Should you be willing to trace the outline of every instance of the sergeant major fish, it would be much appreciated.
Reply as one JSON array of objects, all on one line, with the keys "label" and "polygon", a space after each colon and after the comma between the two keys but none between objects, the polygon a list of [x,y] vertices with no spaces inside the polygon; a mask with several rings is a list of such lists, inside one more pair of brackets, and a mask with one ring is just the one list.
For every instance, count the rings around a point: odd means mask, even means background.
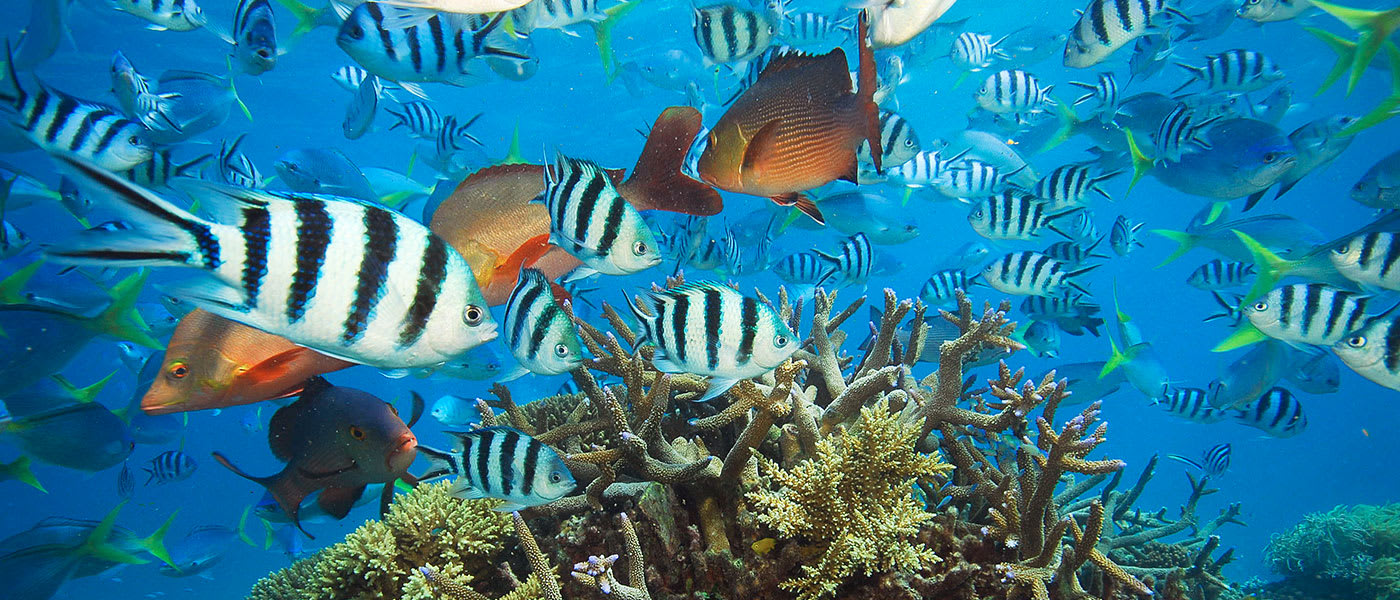
[{"label": "sergeant major fish", "polygon": [[142,468],[149,474],[145,484],[148,486],[154,483],[162,485],[179,481],[189,478],[197,468],[197,463],[188,455],[183,452],[172,450],[161,453],[150,460],[148,466]]},{"label": "sergeant major fish", "polygon": [[482,22],[478,15],[461,15],[402,8],[371,0],[356,6],[340,27],[336,42],[346,53],[369,72],[387,80],[401,83],[436,82],[465,86],[481,82],[486,73],[473,59],[479,56],[493,56],[526,62],[532,58],[518,49],[518,43],[503,38],[504,31],[497,34],[504,12]]},{"label": "sergeant major fish", "polygon": [[1168,6],[1168,0],[1143,0],[1136,2],[1128,2],[1117,0],[1091,0],[1072,29],[1065,48],[1063,64],[1068,68],[1087,68],[1103,62],[1115,51],[1149,32],[1161,14],[1176,11]]},{"label": "sergeant major fish", "polygon": [[240,0],[235,12],[231,43],[233,43],[232,57],[244,73],[256,76],[275,68],[278,53],[274,16],[269,0]]},{"label": "sergeant major fish", "polygon": [[205,26],[208,20],[195,0],[113,0],[112,5],[115,9],[141,18],[150,22],[146,29],[157,31],[190,31]]},{"label": "sergeant major fish", "polygon": [[1351,334],[1333,344],[1332,350],[1342,362],[1358,374],[1379,385],[1394,390],[1400,390],[1400,322],[1394,309],[1367,320]]},{"label": "sergeant major fish", "polygon": [[503,377],[502,382],[514,379],[527,372],[548,376],[566,373],[578,367],[583,362],[582,344],[573,322],[556,300],[550,282],[540,271],[526,268],[522,270],[515,289],[507,301],[503,323],[504,342],[520,365],[519,369]]},{"label": "sergeant major fish", "polygon": [[541,199],[550,215],[550,242],[563,248],[584,263],[568,279],[578,279],[592,274],[623,275],[642,271],[660,263],[661,257],[654,236],[635,208],[621,196],[601,167],[591,161],[572,159],[559,153],[554,170],[545,169],[546,189]]},{"label": "sergeant major fish", "polygon": [[451,493],[460,498],[497,498],[506,501],[494,509],[503,513],[541,505],[560,499],[574,491],[576,482],[556,451],[523,432],[509,427],[489,427],[466,432],[448,432],[456,441],[456,448],[450,452],[424,447],[418,449],[430,462],[429,471],[422,476],[424,480],[456,474]]},{"label": "sergeant major fish", "polygon": [[992,288],[1005,294],[1039,296],[1054,296],[1072,288],[1088,295],[1087,291],[1074,281],[1075,278],[1097,267],[1097,265],[1071,270],[1066,263],[1051,258],[1038,252],[1023,251],[1008,254],[988,265],[982,274],[982,279]]}]

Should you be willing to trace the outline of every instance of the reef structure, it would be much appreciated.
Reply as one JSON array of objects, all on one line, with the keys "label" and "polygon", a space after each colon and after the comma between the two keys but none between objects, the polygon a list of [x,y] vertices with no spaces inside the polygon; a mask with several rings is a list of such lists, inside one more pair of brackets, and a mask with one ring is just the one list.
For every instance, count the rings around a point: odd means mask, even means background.
[{"label": "reef structure", "polygon": [[[511,425],[560,450],[583,492],[504,518],[485,516],[490,501],[461,501],[492,534],[472,550],[449,557],[410,553],[392,562],[374,562],[382,598],[494,598],[747,599],[964,599],[1105,600],[1132,598],[1212,600],[1244,597],[1219,574],[1233,552],[1221,552],[1217,528],[1238,521],[1239,505],[1231,505],[1211,519],[1197,517],[1197,503],[1215,490],[1192,478],[1189,496],[1174,518],[1135,506],[1156,467],[1153,459],[1128,489],[1120,491],[1125,462],[1093,456],[1109,435],[1097,402],[1061,419],[1074,397],[1053,372],[1034,380],[1003,362],[984,386],[965,376],[965,366],[976,358],[1019,351],[1006,302],[977,311],[960,293],[956,312],[940,311],[962,334],[938,347],[937,369],[918,380],[914,375],[927,334],[923,306],[884,290],[884,308],[860,357],[842,351],[848,334],[841,327],[864,306],[863,296],[836,313],[836,295],[817,291],[803,348],[767,376],[742,382],[710,403],[695,403],[708,386],[699,376],[662,373],[651,364],[653,347],[637,344],[637,333],[613,307],[602,305],[607,328],[573,318],[593,358],[572,374],[581,392],[517,404],[506,386],[495,386],[484,425]],[[356,560],[338,545],[260,582],[253,598],[333,599],[366,597],[328,583],[325,564]],[[446,501],[438,486],[427,484],[397,500],[383,523],[392,531],[395,511]],[[776,303],[759,294],[797,332],[805,312],[780,289]],[[513,521],[517,543],[505,541],[505,520]],[[492,573],[483,565],[500,559],[505,562]],[[297,596],[275,595],[280,588],[297,590]],[[901,335],[901,324],[909,317],[915,325]],[[514,573],[531,573],[523,584]]]}]

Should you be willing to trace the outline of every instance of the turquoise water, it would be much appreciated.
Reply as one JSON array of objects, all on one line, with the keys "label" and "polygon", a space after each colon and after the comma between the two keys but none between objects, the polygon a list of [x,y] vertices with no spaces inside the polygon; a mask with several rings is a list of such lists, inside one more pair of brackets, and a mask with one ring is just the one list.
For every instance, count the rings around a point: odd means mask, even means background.
[{"label": "turquoise water", "polygon": [[[1384,504],[1400,497],[1390,458],[1400,451],[1398,395],[1343,368],[1340,390],[1326,396],[1295,391],[1307,411],[1308,429],[1294,438],[1274,439],[1230,422],[1202,425],[1174,418],[1127,385],[1103,401],[1110,439],[1097,454],[1124,459],[1131,477],[1152,454],[1196,456],[1210,446],[1229,442],[1234,450],[1228,473],[1211,483],[1221,491],[1202,500],[1200,515],[1212,516],[1228,503],[1241,502],[1247,527],[1229,526],[1218,532],[1238,558],[1225,572],[1233,580],[1273,577],[1262,557],[1270,536],[1311,513],[1342,504]],[[590,29],[580,26],[578,38],[547,30],[532,35],[540,70],[527,81],[492,80],[466,89],[430,83],[424,86],[440,111],[464,117],[483,114],[470,131],[484,143],[482,165],[505,154],[517,125],[525,159],[540,163],[543,149],[630,168],[644,141],[639,134],[664,107],[686,103],[686,95],[646,85],[609,84]],[[1202,248],[1159,268],[1174,245],[1147,229],[1181,229],[1209,200],[1177,192],[1149,175],[1128,195],[1126,175],[1105,185],[1114,202],[1094,199],[1095,224],[1105,235],[1118,213],[1145,224],[1142,247],[1083,276],[1112,328],[1112,291],[1156,349],[1173,384],[1203,388],[1243,351],[1212,353],[1211,348],[1230,333],[1222,321],[1202,322],[1216,308],[1209,294],[1184,284],[1192,269],[1216,255]],[[275,69],[259,76],[235,75],[236,87],[253,120],[234,111],[225,123],[176,147],[182,158],[218,150],[220,141],[247,134],[241,149],[269,176],[276,157],[295,148],[334,147],[360,165],[406,171],[420,142],[388,128],[394,120],[381,111],[373,131],[351,142],[341,132],[344,105],[353,97],[330,78],[335,69],[351,63],[327,27],[287,41],[294,22],[281,5],[274,5],[284,52]],[[137,477],[134,500],[121,511],[120,524],[145,535],[178,510],[173,539],[200,525],[236,526],[244,508],[258,501],[263,489],[217,466],[209,452],[222,451],[249,473],[271,473],[282,465],[268,453],[264,430],[248,432],[241,423],[258,405],[189,413],[177,442],[137,446],[128,461]],[[139,18],[78,1],[66,21],[73,37],[33,71],[50,86],[80,98],[110,104],[109,59],[119,50],[148,78],[173,68],[224,74],[228,46],[209,31],[149,32]],[[1390,92],[1390,74],[1371,68],[1349,96],[1341,84],[1313,97],[1335,58],[1327,46],[1301,31],[1305,25],[1351,35],[1338,21],[1319,13],[1261,27],[1240,19],[1214,40],[1179,43],[1175,58],[1194,65],[1213,53],[1240,47],[1265,53],[1282,67],[1295,104],[1278,125],[1285,133],[1313,119],[1334,114],[1364,114]],[[1284,198],[1265,200],[1253,213],[1292,215],[1334,239],[1371,221],[1375,211],[1350,200],[1347,191],[1377,160],[1400,149],[1400,119],[1363,131],[1335,163],[1309,176]],[[290,563],[277,546],[267,550],[235,544],[205,576],[177,579],[161,576],[153,564],[132,565],[69,581],[54,597],[239,598],[263,575]],[[117,504],[117,466],[93,474],[38,463],[33,469],[48,493],[11,481],[0,483],[0,537],[20,532],[47,516],[99,519]],[[966,223],[966,205],[916,196],[906,205],[921,233],[908,243],[876,247],[891,267],[871,277],[868,288],[874,301],[883,287],[914,298],[930,272],[929,262],[978,237]],[[898,111],[926,141],[963,129],[982,74],[959,83],[959,73],[946,58],[924,56],[913,62],[887,107]],[[614,29],[614,48],[623,63],[677,48],[699,61],[688,3],[647,0]],[[966,28],[998,37],[1032,24],[1068,32],[1078,3],[1039,1],[1009,5],[985,0],[961,0],[942,21],[970,18]],[[372,367],[356,367],[329,377],[337,385],[358,387],[403,405],[411,389],[431,401],[446,393],[483,397],[490,382],[385,377]],[[113,409],[125,406],[136,390],[135,373],[122,365],[114,341],[99,337],[61,372],[80,386],[117,372],[96,400]],[[68,240],[80,227],[54,202],[6,212],[5,218],[33,239],[33,248],[0,264],[6,275],[36,259],[42,246]],[[1068,363],[1107,359],[1107,337],[1065,337],[1057,359],[1019,353],[1010,361],[1037,373]],[[1165,461],[1138,504],[1174,513],[1188,491],[1180,462]],[[140,465],[177,446],[199,463],[189,480],[146,487]],[[834,231],[794,226],[773,241],[772,260],[809,248],[833,250],[844,236]],[[1057,47],[1045,60],[1027,67],[1066,100],[1078,96],[1067,82],[1092,78],[1091,72],[1062,68]],[[673,264],[669,259],[662,268],[623,278],[605,276],[593,298],[621,306],[622,296],[658,281]],[[1081,136],[1044,153],[1021,149],[1037,173],[1091,157]],[[308,550],[337,540],[376,513],[374,506],[358,508],[346,520],[309,526],[318,539],[305,541]],[[54,165],[39,151],[0,155],[2,160],[56,189]],[[517,401],[553,394],[568,378],[527,376],[510,384]],[[768,203],[761,198],[725,193],[725,209],[711,224],[734,223]],[[1184,79],[1184,70],[1169,65],[1159,76],[1126,86],[1124,94],[1173,91]],[[90,294],[79,279],[46,266],[38,284]],[[232,1],[208,0],[201,5],[213,24],[226,29],[235,10]],[[781,282],[769,272],[738,276],[742,289],[758,288],[772,297]],[[413,428],[424,444],[445,446],[444,426],[427,417]],[[0,34],[14,40],[29,8],[11,0]],[[707,70],[697,84],[707,91],[736,79],[725,69],[716,81]],[[11,438],[0,436],[0,459],[11,461],[21,453]],[[1105,64],[1126,80],[1127,48]],[[790,9],[830,11],[836,6],[795,0]],[[410,176],[431,186],[434,174],[420,162]],[[714,125],[724,108],[716,104],[704,106],[705,125]],[[902,190],[873,185],[868,190],[899,199]],[[156,271],[150,283],[174,281],[175,273]],[[994,300],[1001,295],[982,286],[973,297]],[[415,219],[422,215],[421,199],[404,210]],[[1195,2],[1185,10],[1196,15],[1214,3]],[[1373,304],[1377,313],[1395,302],[1384,295]],[[269,404],[256,416],[264,426],[275,407]],[[3,352],[21,352],[19,340],[7,340]],[[1355,0],[1372,8],[1390,8],[1394,3]],[[864,321],[848,328],[857,339],[865,334]],[[1005,251],[1037,247],[1013,242]]]}]

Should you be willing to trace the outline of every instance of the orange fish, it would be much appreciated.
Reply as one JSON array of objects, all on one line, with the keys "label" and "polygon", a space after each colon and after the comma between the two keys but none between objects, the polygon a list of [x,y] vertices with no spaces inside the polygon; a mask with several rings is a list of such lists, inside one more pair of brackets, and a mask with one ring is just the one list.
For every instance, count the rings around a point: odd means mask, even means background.
[{"label": "orange fish", "polygon": [[281,337],[196,309],[180,320],[167,347],[160,371],[141,401],[141,408],[146,414],[157,415],[254,403],[299,394],[310,377],[346,368],[354,364],[294,344]]},{"label": "orange fish", "polygon": [[873,98],[876,86],[873,56],[868,37],[868,20],[864,10],[859,17],[857,91],[852,93],[845,52],[838,48],[822,56],[793,52],[774,57],[753,84],[741,94],[712,129],[698,166],[701,179],[719,189],[771,198],[777,205],[795,206],[819,222],[824,221],[812,200],[801,193],[839,179],[857,182],[857,148],[868,139],[877,171],[882,167],[878,111]]},{"label": "orange fish", "polygon": [[[581,265],[580,261],[562,249],[548,244],[549,214],[543,205],[530,202],[545,191],[544,165],[514,164],[489,167],[468,176],[434,213],[429,227],[457,250],[465,258],[490,306],[504,304],[514,287],[521,267],[534,267],[553,280]],[[620,194],[638,210],[663,210],[701,216],[717,215],[723,204],[716,190],[679,172],[690,145],[701,128],[701,114],[691,107],[671,107],[662,112],[655,122],[630,177],[623,181],[623,170],[607,169]]]}]

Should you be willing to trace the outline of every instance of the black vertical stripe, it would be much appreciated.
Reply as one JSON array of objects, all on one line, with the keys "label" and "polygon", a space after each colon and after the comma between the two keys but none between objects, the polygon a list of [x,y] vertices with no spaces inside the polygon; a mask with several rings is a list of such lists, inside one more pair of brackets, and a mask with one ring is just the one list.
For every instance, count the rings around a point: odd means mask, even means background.
[{"label": "black vertical stripe", "polygon": [[66,145],[69,152],[79,152],[97,124],[102,117],[113,116],[110,111],[85,107],[83,116],[79,123],[78,127],[73,136]]},{"label": "black vertical stripe", "polygon": [[441,73],[445,72],[446,48],[444,33],[440,16],[428,19],[428,25],[429,25],[437,60],[436,61],[436,73]]},{"label": "black vertical stripe", "polygon": [[736,16],[734,7],[728,5],[724,5],[720,15],[721,19],[721,27],[723,31],[725,45],[724,46],[725,55],[721,59],[726,62],[732,59],[737,55],[738,43],[736,27]]},{"label": "black vertical stripe", "polygon": [[380,40],[386,57],[391,61],[397,61],[398,57],[394,45],[391,32],[386,29],[383,25],[383,14],[377,3],[370,2],[365,4],[379,34]]},{"label": "black vertical stripe", "polygon": [[[1393,376],[1400,372],[1400,326],[1394,318],[1389,318],[1382,326],[1385,331],[1383,352],[1385,371]],[[1374,340],[1369,343],[1375,343],[1381,340]]]},{"label": "black vertical stripe", "polygon": [[[625,201],[619,195],[610,195],[610,203],[609,210],[604,221],[602,234],[594,250],[606,255],[610,255],[620,233],[625,209]],[[631,251],[631,249],[624,249],[624,251]],[[584,239],[581,235],[579,239]]]},{"label": "black vertical stripe", "polygon": [[719,356],[719,347],[721,332],[722,297],[717,289],[706,289],[703,294],[704,325],[707,365],[712,370],[718,368]]},{"label": "black vertical stripe", "polygon": [[322,201],[306,198],[297,198],[294,203],[297,220],[296,263],[285,312],[289,322],[294,323],[304,317],[307,305],[314,297],[330,241],[331,219]]},{"label": "black vertical stripe", "polygon": [[1101,45],[1107,46],[1111,44],[1112,40],[1109,32],[1107,28],[1107,16],[1105,13],[1105,7],[1109,0],[1096,0],[1092,3],[1088,17],[1094,34]]},{"label": "black vertical stripe", "polygon": [[532,438],[526,438],[526,451],[522,467],[522,482],[520,491],[521,495],[526,496],[531,495],[534,489],[534,482],[537,472],[539,464],[539,457],[543,445]]},{"label": "black vertical stripe", "polygon": [[747,362],[752,356],[757,329],[758,313],[756,300],[745,296],[741,303],[741,336],[738,356],[739,362]]},{"label": "black vertical stripe", "polygon": [[684,364],[687,358],[688,350],[688,341],[685,335],[687,324],[690,300],[688,295],[682,293],[674,296],[675,300],[672,316],[671,331],[673,343],[676,347],[676,355],[674,359],[678,362]]},{"label": "black vertical stripe", "polygon": [[500,479],[500,473],[491,471],[490,455],[495,447],[495,431],[487,430],[482,432],[477,451],[476,460],[477,471],[479,475],[479,486],[487,493],[491,493],[491,481]]},{"label": "black vertical stripe", "polygon": [[475,445],[476,440],[475,436],[462,436],[458,438],[463,446],[461,451],[463,463],[460,468],[461,475],[466,477],[469,485],[476,486],[476,481],[481,478],[478,472],[474,477],[473,464],[473,448],[477,447],[479,452],[479,446]]},{"label": "black vertical stripe", "polygon": [[1295,286],[1286,286],[1281,289],[1279,312],[1279,322],[1285,326],[1289,325],[1294,297]]},{"label": "black vertical stripe", "polygon": [[[1400,240],[1397,240],[1395,236],[1386,236],[1384,240],[1386,247],[1385,254],[1378,272],[1379,277],[1384,278],[1389,276],[1392,270],[1400,261]],[[1373,234],[1379,238],[1381,234]]]},{"label": "black vertical stripe", "polygon": [[553,223],[562,231],[562,226],[565,220],[574,190],[582,177],[580,165],[573,160],[565,158],[560,173],[556,173],[556,176],[562,176],[567,172],[567,178],[554,196],[555,206],[551,207],[555,210]]},{"label": "black vertical stripe", "polygon": [[529,342],[529,356],[536,356],[540,351],[544,340],[549,331],[550,327],[553,322],[561,313],[561,309],[554,302],[550,302],[545,305],[539,318],[535,321]]},{"label": "black vertical stripe", "polygon": [[73,98],[64,95],[59,97],[59,101],[53,112],[52,118],[43,135],[43,139],[47,142],[51,144],[55,143],[58,136],[66,124],[71,115],[78,109],[79,105]]},{"label": "black vertical stripe", "polygon": [[588,242],[587,234],[592,221],[596,206],[604,189],[604,179],[606,175],[599,170],[591,176],[577,202],[574,218],[574,240],[581,242]]},{"label": "black vertical stripe", "polygon": [[136,126],[133,122],[120,118],[116,118],[109,121],[109,127],[105,130],[91,150],[94,155],[100,154],[106,151],[111,145],[118,135],[122,134],[123,131],[128,131],[128,124],[134,130]]},{"label": "black vertical stripe", "polygon": [[414,298],[405,319],[398,341],[401,347],[412,345],[420,338],[436,305],[437,299],[446,275],[448,255],[445,243],[435,235],[429,235],[425,248]]},{"label": "black vertical stripe", "polygon": [[40,119],[46,113],[51,96],[47,91],[41,88],[37,92],[34,96],[34,101],[30,106],[30,110],[22,127],[24,130],[32,133],[35,129]]},{"label": "black vertical stripe", "polygon": [[508,496],[512,493],[517,475],[514,463],[517,446],[521,439],[520,434],[513,430],[507,430],[501,440],[498,461],[500,475],[499,480],[501,487],[501,494]]},{"label": "black vertical stripe", "polygon": [[418,39],[418,27],[414,26],[404,30],[405,41],[407,42],[409,49],[412,68],[415,73],[422,73],[422,60],[420,42]]},{"label": "black vertical stripe", "polygon": [[343,341],[347,343],[353,342],[363,334],[373,309],[383,294],[390,266],[395,257],[398,237],[398,227],[391,212],[375,207],[365,207],[363,217],[363,224],[366,230],[364,251],[356,278],[357,285],[349,314],[343,324]]},{"label": "black vertical stripe", "polygon": [[267,273],[270,236],[270,216],[267,210],[261,207],[248,207],[243,209],[243,224],[241,229],[245,248],[245,261],[242,274],[242,283],[245,295],[245,306],[250,309],[256,308],[262,282]]},{"label": "black vertical stripe", "polygon": [[[513,313],[514,321],[511,325],[511,330],[508,340],[510,344],[517,345],[522,338],[529,316],[543,291],[542,287],[538,285],[531,285],[525,288],[515,304]],[[521,281],[527,281],[522,276]]]}]

